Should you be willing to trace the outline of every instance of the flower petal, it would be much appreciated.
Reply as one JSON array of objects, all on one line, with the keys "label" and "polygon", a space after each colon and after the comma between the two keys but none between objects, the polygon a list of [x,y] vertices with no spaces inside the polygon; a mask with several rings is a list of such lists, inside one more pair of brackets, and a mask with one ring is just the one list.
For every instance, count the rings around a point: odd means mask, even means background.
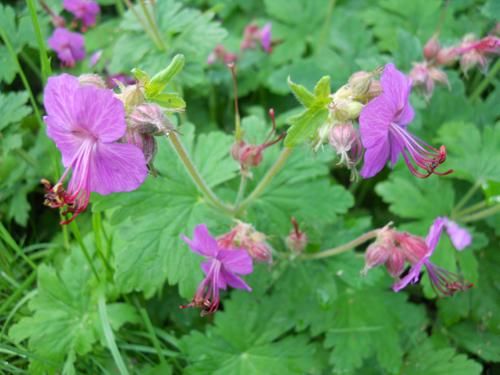
[{"label": "flower petal", "polygon": [[411,105],[409,109],[408,99],[411,89],[411,80],[404,74],[398,70],[396,68],[393,63],[388,63],[385,67],[380,80],[383,91],[383,95],[387,97],[389,101],[394,105],[393,110],[397,113],[407,112],[405,119],[410,115]]},{"label": "flower petal", "polygon": [[425,240],[428,248],[428,252],[424,258],[428,260],[434,251],[438,243],[447,218],[441,217],[437,217],[434,221],[430,228],[427,236]]},{"label": "flower petal", "polygon": [[360,173],[363,178],[367,178],[372,177],[382,170],[386,164],[389,156],[390,145],[387,139],[372,147],[367,149],[364,156],[364,163],[362,169]]},{"label": "flower petal", "polygon": [[91,134],[101,142],[112,142],[117,140],[123,136],[126,130],[125,113],[123,104],[119,99],[115,98],[112,90],[99,88],[91,86],[79,87],[75,94],[75,102],[79,104],[75,106],[75,116],[78,120],[78,126],[82,132],[86,132]]},{"label": "flower petal", "polygon": [[136,190],[144,181],[148,172],[143,153],[138,147],[129,144],[113,143],[106,143],[96,142],[90,157],[90,190],[99,194],[106,195],[115,192],[126,192]]},{"label": "flower petal", "polygon": [[365,148],[370,148],[388,139],[389,127],[392,122],[393,122],[395,113],[392,104],[385,95],[382,94],[369,102],[362,110],[359,118],[360,128],[360,132],[362,143]]},{"label": "flower petal", "polygon": [[396,164],[398,160],[400,155],[404,148],[404,145],[400,143],[396,137],[391,133],[389,134],[390,150],[390,157],[392,168]]},{"label": "flower petal", "polygon": [[195,227],[192,240],[183,235],[182,239],[189,245],[192,251],[204,256],[211,257],[217,257],[218,247],[217,242],[215,238],[211,236],[205,224],[200,224]]},{"label": "flower petal", "polygon": [[413,265],[406,276],[399,280],[393,285],[392,289],[396,292],[397,292],[406,287],[407,285],[416,283],[419,279],[422,268],[426,259],[424,257],[423,259]]},{"label": "flower petal", "polygon": [[445,227],[448,235],[455,248],[460,251],[469,246],[472,241],[472,237],[468,230],[459,226],[458,224],[451,220],[445,218]]},{"label": "flower petal", "polygon": [[250,274],[253,270],[252,258],[250,256],[245,250],[220,250],[216,258],[221,261],[223,265],[224,269],[230,272],[240,274]]},{"label": "flower petal", "polygon": [[230,272],[229,272],[223,268],[221,272],[227,284],[233,288],[240,289],[244,289],[248,291],[252,290],[250,286],[243,280],[239,277]]}]

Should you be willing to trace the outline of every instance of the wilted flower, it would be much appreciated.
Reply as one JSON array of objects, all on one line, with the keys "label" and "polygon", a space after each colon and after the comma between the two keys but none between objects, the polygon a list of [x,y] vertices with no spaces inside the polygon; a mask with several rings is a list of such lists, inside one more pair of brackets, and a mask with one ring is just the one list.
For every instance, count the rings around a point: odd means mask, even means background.
[{"label": "wilted flower", "polygon": [[195,227],[192,240],[184,236],[182,238],[189,246],[192,251],[205,257],[205,261],[201,263],[201,268],[205,275],[205,277],[198,287],[195,295],[191,303],[181,306],[181,308],[193,307],[202,308],[201,314],[202,316],[213,313],[217,310],[220,303],[220,290],[226,290],[228,286],[239,289],[251,291],[251,288],[237,275],[245,275],[250,274],[253,270],[252,259],[245,250],[236,248],[222,248],[217,242],[215,238],[211,236],[205,224],[200,224]]},{"label": "wilted flower", "polygon": [[411,79],[414,86],[423,90],[424,96],[427,100],[431,98],[436,82],[440,83],[449,87],[449,82],[446,73],[442,70],[432,65],[427,62],[422,62],[420,63],[413,63],[413,67],[409,74],[410,79]]},{"label": "wilted flower", "polygon": [[272,33],[271,35],[272,23],[266,23],[261,29],[257,24],[251,23],[245,27],[243,39],[240,46],[241,50],[256,48],[258,41],[265,52],[270,53],[272,50]]},{"label": "wilted flower", "polygon": [[83,60],[85,57],[85,52],[84,39],[82,35],[78,33],[72,32],[64,28],[56,28],[51,36],[48,40],[49,47],[56,52],[58,57],[65,66],[73,67],[77,61]]},{"label": "wilted flower", "polygon": [[395,236],[397,232],[393,229],[387,226],[380,231],[375,242],[368,246],[367,250],[365,253],[365,266],[362,272],[364,275],[372,268],[382,265],[384,265],[391,276],[398,277],[403,273],[405,265],[405,255],[398,246]]},{"label": "wilted flower", "polygon": [[368,103],[361,112],[359,120],[362,144],[366,149],[361,175],[366,179],[375,175],[385,166],[389,158],[394,166],[401,153],[410,171],[416,176],[423,178],[433,174],[443,175],[451,173],[451,170],[441,173],[434,170],[446,160],[446,148],[442,145],[439,150],[432,147],[415,137],[406,130],[406,126],[413,120],[414,111],[409,101],[409,96],[411,89],[411,81],[392,64],[387,64],[381,77],[381,82],[383,93]]},{"label": "wilted flower", "polygon": [[64,0],[63,5],[68,12],[72,13],[75,18],[81,21],[84,28],[90,27],[95,25],[97,16],[100,12],[100,8],[98,4],[91,0]]},{"label": "wilted flower", "polygon": [[[53,188],[44,180],[47,191],[45,203],[52,208],[66,207],[65,214],[72,213],[72,217],[64,222],[69,222],[87,207],[91,191],[104,195],[135,190],[143,183],[147,175],[147,167],[141,150],[136,146],[117,142],[126,132],[125,114],[123,104],[115,98],[111,90],[98,88],[94,86],[81,86],[77,78],[66,74],[49,78],[44,94],[44,105],[48,115],[44,119],[47,125],[47,134],[56,144],[62,155],[63,166],[67,167],[60,179]],[[72,171],[67,193],[61,186]]]},{"label": "wilted flower", "polygon": [[[448,219],[439,217],[433,223],[425,240],[426,252],[418,261],[413,264],[407,275],[393,285],[393,290],[397,292],[409,285],[418,282],[423,267],[425,266],[432,285],[436,292],[442,296],[448,296],[452,295],[458,291],[463,291],[472,287],[472,284],[465,282],[461,276],[446,270],[433,264],[430,259],[436,248],[443,230],[447,223]],[[401,245],[407,247],[408,251],[413,251],[413,246],[411,243]],[[418,251],[420,253],[421,241],[418,241],[419,247]]]},{"label": "wilted flower", "polygon": [[271,246],[267,243],[265,234],[259,232],[250,224],[239,221],[237,221],[237,225],[229,232],[217,238],[218,246],[225,249],[237,247],[246,250],[253,259],[257,261],[270,263],[272,260],[272,251]]},{"label": "wilted flower", "polygon": [[493,36],[488,36],[479,40],[478,40],[472,35],[467,35],[459,46],[455,49],[455,53],[460,56],[460,66],[464,73],[467,74],[468,70],[477,65],[480,65],[483,69],[487,66],[488,60],[488,56],[494,54],[500,54],[500,38]]},{"label": "wilted flower", "polygon": [[307,246],[308,240],[306,233],[300,230],[297,220],[293,217],[291,220],[293,228],[290,232],[285,241],[288,248],[296,254],[301,253],[305,248]]}]

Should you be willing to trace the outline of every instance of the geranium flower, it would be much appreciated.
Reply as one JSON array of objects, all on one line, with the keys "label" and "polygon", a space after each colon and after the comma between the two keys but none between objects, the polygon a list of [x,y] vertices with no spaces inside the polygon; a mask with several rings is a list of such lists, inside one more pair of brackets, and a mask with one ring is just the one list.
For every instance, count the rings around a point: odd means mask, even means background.
[{"label": "geranium flower", "polygon": [[75,18],[82,21],[82,25],[86,28],[95,25],[97,16],[100,12],[100,8],[98,4],[91,0],[64,0],[63,6],[68,12],[72,13]]},{"label": "geranium flower", "polygon": [[[393,290],[397,292],[409,285],[418,282],[423,267],[425,267],[433,287],[439,295],[448,296],[452,295],[458,291],[463,291],[472,287],[472,284],[465,282],[461,276],[444,269],[432,263],[430,259],[436,248],[443,230],[448,227],[448,231],[454,245],[457,243],[463,245],[465,241],[459,241],[459,238],[463,237],[463,232],[465,229],[459,227],[448,219],[444,217],[438,217],[433,223],[425,240],[426,252],[410,269],[407,275],[398,281],[393,286]],[[412,252],[412,245],[406,244],[399,238],[400,247],[406,247],[407,252]],[[450,222],[454,224],[450,232],[449,226]]]},{"label": "geranium flower", "polygon": [[83,60],[85,57],[85,52],[84,39],[82,35],[78,33],[72,32],[64,28],[56,28],[51,36],[48,40],[49,47],[56,52],[59,59],[66,66],[73,67],[77,61]]},{"label": "geranium flower", "polygon": [[409,101],[409,96],[411,89],[411,81],[392,64],[386,64],[381,78],[382,94],[370,101],[361,111],[359,120],[362,143],[366,150],[361,176],[368,178],[374,176],[383,169],[389,159],[394,166],[400,155],[402,155],[409,169],[415,176],[423,178],[434,174],[443,175],[453,172],[450,170],[440,174],[434,170],[446,160],[446,149],[442,145],[439,150],[432,147],[417,138],[407,131],[406,127],[414,119],[414,111]]},{"label": "geranium flower", "polygon": [[192,251],[207,258],[201,265],[205,277],[198,287],[195,295],[190,303],[180,308],[197,307],[202,309],[201,316],[216,312],[220,303],[220,290],[226,290],[228,286],[239,289],[251,291],[251,288],[237,275],[243,275],[250,274],[253,270],[252,260],[248,253],[244,249],[232,248],[223,248],[218,244],[216,239],[210,234],[205,224],[200,224],[194,229],[193,238],[192,240],[184,236],[182,238],[189,246]]},{"label": "geranium flower", "polygon": [[[148,172],[142,151],[134,145],[116,142],[124,136],[126,131],[124,104],[114,96],[112,91],[89,85],[81,86],[77,78],[66,74],[58,76],[49,78],[44,94],[44,105],[48,115],[43,119],[47,125],[47,134],[56,144],[62,155],[63,164],[66,168],[60,180],[52,187],[45,181],[47,191],[45,204],[53,208],[66,207],[65,213],[73,213],[72,217],[63,223],[71,221],[87,207],[91,191],[104,195],[135,190],[144,182]],[[72,171],[67,191],[61,186]]]}]

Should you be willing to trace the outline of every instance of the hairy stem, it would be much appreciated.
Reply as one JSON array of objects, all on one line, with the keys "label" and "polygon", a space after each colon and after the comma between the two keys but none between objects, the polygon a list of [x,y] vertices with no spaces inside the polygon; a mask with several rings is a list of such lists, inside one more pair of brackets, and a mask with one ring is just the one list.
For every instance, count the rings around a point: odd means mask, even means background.
[{"label": "hairy stem", "polygon": [[383,228],[381,229],[376,229],[368,232],[349,242],[333,248],[316,253],[312,254],[306,254],[301,256],[302,259],[310,260],[311,259],[319,259],[337,255],[351,250],[364,243],[377,237],[379,233]]},{"label": "hairy stem", "polygon": [[144,0],[139,0],[143,12],[146,18],[148,24],[158,43],[159,47],[160,50],[165,51],[167,50],[166,45],[165,45],[160,32],[153,18],[150,13],[146,3]]},{"label": "hairy stem", "polygon": [[170,143],[176,152],[179,158],[185,167],[187,172],[199,190],[210,204],[219,209],[227,214],[233,214],[233,209],[225,204],[218,198],[205,181],[192,161],[187,152],[187,151],[175,132],[169,132],[167,138],[169,139]]},{"label": "hairy stem", "polygon": [[241,177],[238,191],[237,196],[235,201],[235,205],[238,205],[241,200],[242,200],[245,193],[247,182],[247,178],[244,173],[241,173]]},{"label": "hairy stem", "polygon": [[238,214],[242,212],[245,208],[261,195],[272,180],[278,172],[282,169],[293,150],[292,148],[285,147],[282,151],[278,158],[273,165],[255,188],[246,199],[242,201],[240,205],[235,208],[235,213]]},{"label": "hairy stem", "polygon": [[80,247],[85,258],[94,275],[99,282],[100,278],[96,268],[89,253],[87,248],[84,243],[79,228],[75,222],[74,221],[69,224],[71,228],[73,234]]},{"label": "hairy stem", "polygon": [[466,216],[459,217],[459,220],[464,223],[471,222],[486,218],[490,216],[492,216],[500,212],[500,204],[498,204],[494,206],[489,208],[482,211],[477,212],[473,214]]},{"label": "hairy stem", "polygon": [[462,198],[452,210],[452,216],[458,212],[459,212],[461,208],[465,206],[476,192],[481,186],[481,182],[477,181],[466,193]]},{"label": "hairy stem", "polygon": [[457,212],[456,213],[453,217],[458,217],[465,216],[465,215],[473,213],[488,206],[488,202],[486,201],[482,201],[467,207]]},{"label": "hairy stem", "polygon": [[143,18],[142,18],[133,5],[130,0],[123,0],[125,3],[128,9],[133,13],[135,17],[141,25],[142,27],[156,46],[160,51],[162,49],[161,42],[157,40],[157,39],[154,33],[148,26],[148,25]]},{"label": "hairy stem", "polygon": [[491,82],[496,76],[500,69],[500,60],[497,60],[495,64],[492,68],[487,75],[478,86],[471,95],[470,98],[471,101],[474,101],[478,99]]}]

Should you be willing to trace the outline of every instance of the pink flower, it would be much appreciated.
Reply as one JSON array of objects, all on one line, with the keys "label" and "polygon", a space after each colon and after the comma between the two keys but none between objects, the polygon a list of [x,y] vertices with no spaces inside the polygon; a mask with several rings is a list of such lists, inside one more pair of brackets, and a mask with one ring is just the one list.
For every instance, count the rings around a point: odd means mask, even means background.
[{"label": "pink flower", "polygon": [[268,53],[272,52],[272,33],[271,35],[272,23],[266,23],[261,29],[257,24],[251,23],[245,27],[244,32],[243,39],[240,46],[241,50],[250,49],[256,48],[258,42],[259,42],[264,51]]},{"label": "pink flower", "polygon": [[81,34],[72,32],[64,28],[56,28],[51,36],[48,40],[49,47],[56,52],[58,57],[65,66],[73,67],[77,61],[83,60],[85,57],[85,52],[84,39]]},{"label": "pink flower", "polygon": [[220,303],[220,290],[226,290],[228,286],[239,289],[251,291],[251,288],[237,275],[244,275],[252,273],[253,269],[252,260],[246,251],[242,249],[224,249],[218,244],[216,239],[211,236],[205,224],[200,224],[194,229],[193,238],[192,240],[184,236],[182,238],[188,244],[192,251],[207,258],[201,265],[205,277],[198,287],[195,295],[191,303],[181,306],[181,308],[194,307],[202,308],[201,316],[216,312]]},{"label": "pink flower", "polygon": [[[437,294],[444,296],[448,296],[452,295],[458,291],[463,291],[472,287],[472,284],[465,282],[461,276],[446,270],[433,264],[430,259],[436,248],[443,230],[450,222],[447,218],[439,217],[433,223],[425,240],[426,252],[410,269],[407,275],[393,285],[393,290],[397,292],[404,288],[409,284],[413,284],[419,281],[422,268],[426,267],[431,283]],[[458,238],[456,228],[452,228],[452,241],[455,244]],[[406,246],[408,251],[412,251],[412,244],[403,244],[400,246]],[[456,237],[454,242],[453,237]]]},{"label": "pink flower", "polygon": [[381,76],[382,94],[370,101],[361,111],[359,120],[362,144],[366,149],[361,176],[367,178],[374,176],[383,169],[389,159],[394,166],[400,155],[402,155],[410,171],[417,177],[424,178],[434,174],[443,175],[451,173],[451,170],[441,173],[434,170],[446,160],[446,148],[442,145],[439,150],[432,147],[415,137],[407,131],[407,125],[414,119],[414,111],[409,101],[409,96],[411,89],[411,81],[392,64],[387,64]]},{"label": "pink flower", "polygon": [[453,245],[456,249],[460,251],[469,246],[472,242],[472,237],[468,230],[459,226],[458,224],[451,220],[447,218],[443,218],[444,220],[444,226],[451,241]]},{"label": "pink flower", "polygon": [[272,50],[272,35],[271,33],[272,25],[271,23],[267,23],[261,28],[260,33],[260,39],[262,48],[269,54]]},{"label": "pink flower", "polygon": [[73,14],[76,19],[81,20],[84,27],[85,28],[95,25],[97,16],[100,12],[100,8],[98,4],[91,0],[64,0],[63,7],[68,11]]},{"label": "pink flower", "polygon": [[[56,144],[62,155],[63,164],[66,168],[60,180],[52,187],[46,183],[47,192],[45,204],[53,208],[66,207],[65,213],[74,214],[65,223],[72,220],[87,207],[91,191],[104,195],[135,190],[144,182],[148,172],[143,154],[139,148],[133,145],[116,142],[123,137],[126,131],[125,114],[123,104],[115,98],[112,91],[89,85],[81,86],[77,78],[66,74],[49,78],[44,93],[44,105],[48,115],[43,119],[47,125],[47,134]],[[72,171],[67,191],[62,188],[63,182]]]},{"label": "pink flower", "polygon": [[223,64],[228,64],[233,63],[237,60],[237,56],[231,52],[227,51],[223,45],[219,44],[214,49],[209,55],[207,58],[207,64],[210,65],[214,64],[218,61],[225,63]]}]

